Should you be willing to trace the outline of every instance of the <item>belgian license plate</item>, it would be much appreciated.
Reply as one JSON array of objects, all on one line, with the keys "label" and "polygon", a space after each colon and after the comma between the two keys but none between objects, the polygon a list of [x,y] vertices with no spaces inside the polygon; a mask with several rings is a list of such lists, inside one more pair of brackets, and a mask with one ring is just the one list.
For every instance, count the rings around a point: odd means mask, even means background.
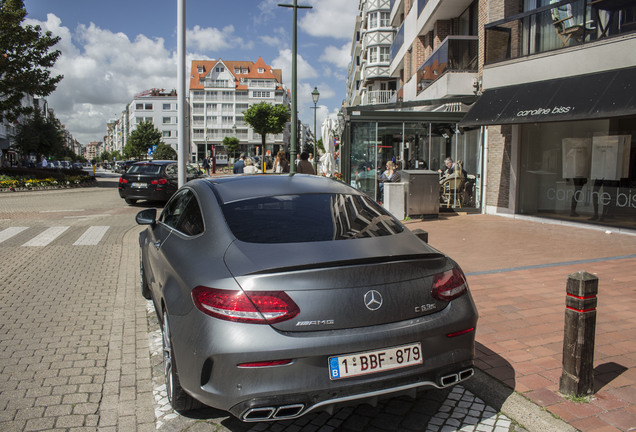
[{"label": "belgian license plate", "polygon": [[331,357],[329,359],[330,379],[334,380],[362,375],[371,374],[401,368],[423,363],[421,347],[420,343],[412,344],[372,351]]},{"label": "belgian license plate", "polygon": [[133,182],[131,186],[134,188],[147,188],[147,183],[145,183]]}]

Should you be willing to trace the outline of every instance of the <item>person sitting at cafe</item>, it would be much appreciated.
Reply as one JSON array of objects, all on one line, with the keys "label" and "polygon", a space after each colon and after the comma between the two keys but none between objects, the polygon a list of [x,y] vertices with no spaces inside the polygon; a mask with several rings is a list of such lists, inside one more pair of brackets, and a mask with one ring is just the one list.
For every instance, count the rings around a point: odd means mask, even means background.
[{"label": "person sitting at cafe", "polygon": [[384,183],[389,182],[399,182],[401,179],[400,173],[397,170],[395,163],[392,161],[388,161],[386,164],[386,169],[381,175],[379,179],[379,185],[378,183],[379,191],[379,200],[383,202]]}]

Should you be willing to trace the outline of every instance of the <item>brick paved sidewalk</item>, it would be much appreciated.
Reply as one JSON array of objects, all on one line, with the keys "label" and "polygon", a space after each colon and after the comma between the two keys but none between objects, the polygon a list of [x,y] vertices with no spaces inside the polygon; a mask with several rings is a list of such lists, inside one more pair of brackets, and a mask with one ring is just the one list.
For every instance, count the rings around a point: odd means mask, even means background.
[{"label": "brick paved sidewalk", "polygon": [[[466,273],[480,316],[477,332],[478,344],[476,366],[581,431],[636,431],[636,272],[636,235],[562,225],[547,224],[488,215],[441,215],[438,220],[406,222],[411,230],[419,228],[428,231],[430,244],[454,258]],[[598,311],[594,360],[595,372],[595,394],[586,402],[572,402],[558,393],[561,374],[566,281],[568,274],[584,270],[599,277]]]}]

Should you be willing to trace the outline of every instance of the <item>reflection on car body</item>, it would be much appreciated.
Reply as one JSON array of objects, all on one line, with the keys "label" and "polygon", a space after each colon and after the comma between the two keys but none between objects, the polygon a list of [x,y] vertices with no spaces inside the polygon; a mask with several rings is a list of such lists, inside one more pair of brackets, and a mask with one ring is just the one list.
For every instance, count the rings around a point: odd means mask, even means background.
[{"label": "reflection on car body", "polygon": [[148,227],[139,234],[142,296],[152,300],[162,327],[165,377],[169,399],[176,410],[190,410],[203,403],[229,412],[245,422],[295,418],[314,410],[330,410],[341,404],[404,393],[414,395],[420,389],[447,387],[472,377],[477,313],[464,274],[452,259],[420,240],[382,207],[362,193],[340,182],[322,177],[295,174],[218,177],[187,182],[169,201],[158,218],[156,209],[142,210],[136,220]]}]

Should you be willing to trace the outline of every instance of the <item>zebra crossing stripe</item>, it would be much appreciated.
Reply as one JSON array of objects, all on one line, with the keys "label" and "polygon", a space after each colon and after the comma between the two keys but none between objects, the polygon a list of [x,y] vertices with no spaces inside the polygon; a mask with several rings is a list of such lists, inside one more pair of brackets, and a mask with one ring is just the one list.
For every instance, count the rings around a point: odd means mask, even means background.
[{"label": "zebra crossing stripe", "polygon": [[90,226],[82,235],[73,245],[97,245],[101,240],[110,226]]},{"label": "zebra crossing stripe", "polygon": [[25,230],[29,228],[27,227],[10,227],[0,231],[0,243],[1,243],[16,235]]},{"label": "zebra crossing stripe", "polygon": [[55,226],[47,229],[43,232],[26,243],[21,246],[29,247],[41,247],[47,245],[58,237],[67,230],[70,226]]}]

